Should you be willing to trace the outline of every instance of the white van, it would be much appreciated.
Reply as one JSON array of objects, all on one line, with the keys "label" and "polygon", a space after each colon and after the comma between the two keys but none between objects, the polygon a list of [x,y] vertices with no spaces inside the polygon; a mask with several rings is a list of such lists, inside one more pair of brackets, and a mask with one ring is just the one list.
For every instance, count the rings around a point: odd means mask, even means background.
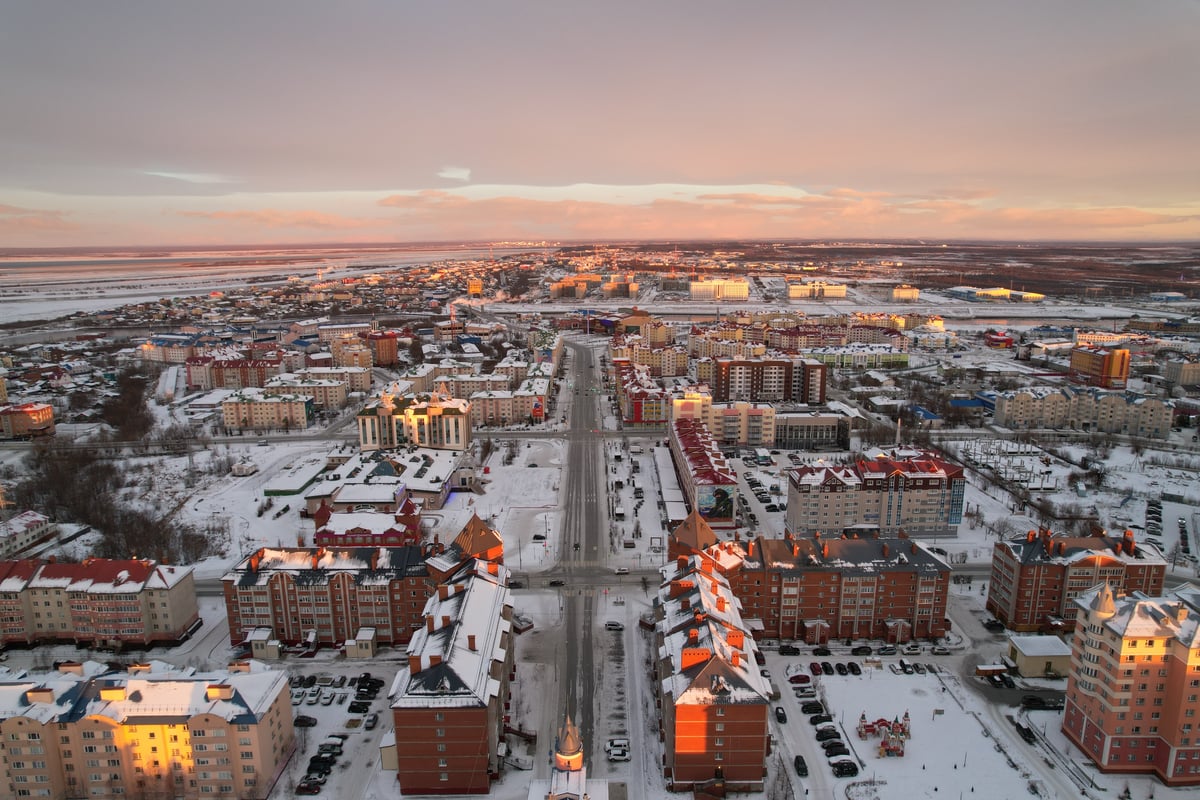
[{"label": "white van", "polygon": [[605,629],[611,631],[624,631],[624,626],[621,622],[617,621],[610,621],[605,621]]}]

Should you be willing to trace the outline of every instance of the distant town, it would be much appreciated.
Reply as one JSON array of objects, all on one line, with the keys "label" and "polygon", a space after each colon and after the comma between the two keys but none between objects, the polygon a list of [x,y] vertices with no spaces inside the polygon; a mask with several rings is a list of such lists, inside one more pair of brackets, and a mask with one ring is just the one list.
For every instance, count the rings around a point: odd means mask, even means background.
[{"label": "distant town", "polygon": [[125,252],[106,279],[101,257],[76,277],[56,268],[1,301],[0,446],[0,795],[59,798],[247,798],[487,795],[505,800],[694,797],[1165,797],[1200,786],[1200,536],[1200,247],[854,243],[504,244],[388,261],[386,248],[225,253],[218,269],[171,273],[156,254],[153,279]]}]

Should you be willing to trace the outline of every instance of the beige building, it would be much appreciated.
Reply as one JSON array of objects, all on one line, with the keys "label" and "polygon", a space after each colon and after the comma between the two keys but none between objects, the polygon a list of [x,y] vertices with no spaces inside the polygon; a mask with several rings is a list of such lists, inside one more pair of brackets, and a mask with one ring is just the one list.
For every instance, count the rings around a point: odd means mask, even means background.
[{"label": "beige building", "polygon": [[1165,369],[1165,376],[1168,382],[1176,386],[1193,386],[1200,385],[1200,361],[1184,361],[1174,360],[1166,362]]},{"label": "beige building", "polygon": [[235,393],[222,402],[223,427],[230,430],[250,430],[254,431],[306,429],[313,414],[314,401],[312,397],[289,393],[276,395],[271,395],[260,389],[245,389]]},{"label": "beige building", "polygon": [[1023,677],[1042,678],[1053,676],[1061,677],[1069,673],[1071,661],[1071,647],[1061,638],[1055,635],[1036,635],[1014,634],[1009,638],[1008,658],[1016,665],[1018,673]]},{"label": "beige building", "polygon": [[409,394],[399,398],[385,392],[378,400],[370,402],[357,414],[361,450],[385,449],[410,444],[436,449],[467,450],[472,439],[471,404],[468,400],[452,398],[445,392],[440,391],[428,394]]},{"label": "beige building", "polygon": [[268,797],[295,745],[287,672],[269,670],[257,662],[244,662],[227,671],[200,673],[159,662],[133,666],[126,672],[113,672],[97,662],[61,664],[57,672],[25,674],[0,681],[0,750],[6,766],[1,784],[5,797],[88,798],[163,797],[193,799],[216,797],[256,800]]},{"label": "beige building", "polygon": [[0,570],[0,644],[32,644],[57,641],[91,643],[97,647],[115,648],[181,641],[200,625],[192,569],[142,560],[89,559],[77,564],[36,560],[2,561]]},{"label": "beige building", "polygon": [[828,283],[824,281],[806,281],[804,282],[788,282],[787,287],[789,300],[802,299],[845,299],[847,292],[847,287],[843,284]]},{"label": "beige building", "polygon": [[728,301],[746,301],[749,297],[749,283],[743,278],[705,278],[701,280],[689,282],[689,291],[691,300]]},{"label": "beige building", "polygon": [[996,425],[1012,429],[1061,428],[1108,433],[1118,433],[1153,438],[1166,438],[1170,431],[1173,415],[1171,406],[1156,398],[1133,397],[1122,392],[1108,392],[1092,388],[1065,387],[1028,387],[997,394],[993,418]]},{"label": "beige building", "polygon": [[271,379],[263,389],[263,393],[269,396],[306,396],[312,398],[314,406],[327,409],[340,408],[346,404],[349,391],[349,385],[344,380],[304,377],[291,373],[285,373]]},{"label": "beige building", "polygon": [[891,294],[891,298],[892,302],[918,302],[921,291],[916,287],[904,285],[893,287]]}]

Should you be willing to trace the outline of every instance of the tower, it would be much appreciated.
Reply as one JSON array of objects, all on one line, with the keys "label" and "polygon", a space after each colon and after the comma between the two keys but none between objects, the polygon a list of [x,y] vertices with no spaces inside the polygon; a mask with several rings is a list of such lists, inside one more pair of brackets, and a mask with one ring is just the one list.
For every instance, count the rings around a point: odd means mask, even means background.
[{"label": "tower", "polygon": [[587,773],[583,763],[583,747],[578,729],[567,714],[564,724],[559,730],[549,790],[545,800],[588,800],[589,796],[586,791]]}]

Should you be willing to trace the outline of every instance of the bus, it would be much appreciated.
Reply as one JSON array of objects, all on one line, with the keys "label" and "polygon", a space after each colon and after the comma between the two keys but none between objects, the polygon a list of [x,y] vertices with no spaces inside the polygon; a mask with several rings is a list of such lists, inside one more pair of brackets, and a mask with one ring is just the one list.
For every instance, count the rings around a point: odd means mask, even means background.
[{"label": "bus", "polygon": [[769,451],[763,448],[759,448],[755,450],[755,462],[761,466],[770,466],[774,465],[774,461]]}]

